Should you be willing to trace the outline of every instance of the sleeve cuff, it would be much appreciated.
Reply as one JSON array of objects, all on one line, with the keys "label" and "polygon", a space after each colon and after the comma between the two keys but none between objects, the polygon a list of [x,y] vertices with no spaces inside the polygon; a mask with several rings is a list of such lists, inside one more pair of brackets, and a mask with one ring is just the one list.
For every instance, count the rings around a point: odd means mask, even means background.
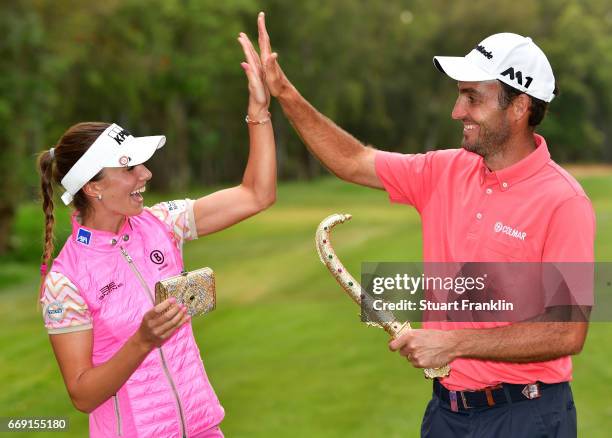
[{"label": "sleeve cuff", "polygon": [[190,232],[189,240],[195,240],[199,238],[198,234],[195,219],[194,207],[195,201],[187,198],[186,201],[186,218]]},{"label": "sleeve cuff", "polygon": [[89,324],[85,324],[60,328],[51,328],[47,329],[48,334],[52,335],[55,334],[60,334],[69,333],[87,330],[92,330],[93,326],[90,322]]},{"label": "sleeve cuff", "polygon": [[389,168],[388,164],[385,159],[388,156],[393,156],[391,152],[383,151],[378,150],[375,155],[375,168],[376,174],[379,180],[382,184],[384,189],[388,196],[390,202],[395,203],[408,204],[403,198],[389,183],[386,176],[389,172]]}]

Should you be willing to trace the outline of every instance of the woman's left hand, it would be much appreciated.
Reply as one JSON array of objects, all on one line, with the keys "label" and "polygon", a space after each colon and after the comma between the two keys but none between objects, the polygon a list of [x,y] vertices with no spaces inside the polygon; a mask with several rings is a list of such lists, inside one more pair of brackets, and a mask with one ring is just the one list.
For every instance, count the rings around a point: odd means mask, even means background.
[{"label": "woman's left hand", "polygon": [[246,34],[240,33],[238,40],[242,47],[245,55],[246,62],[242,62],[241,65],[245,72],[248,79],[249,99],[248,113],[249,117],[255,120],[259,120],[267,117],[268,113],[268,109],[270,102],[270,94],[265,84],[264,70],[262,66],[260,58]]}]

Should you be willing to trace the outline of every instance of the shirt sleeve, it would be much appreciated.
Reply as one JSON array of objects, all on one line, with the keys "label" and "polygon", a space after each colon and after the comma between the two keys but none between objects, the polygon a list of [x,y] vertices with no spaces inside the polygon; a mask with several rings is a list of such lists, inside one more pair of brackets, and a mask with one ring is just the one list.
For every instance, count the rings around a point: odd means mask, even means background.
[{"label": "shirt sleeve", "polygon": [[546,273],[545,280],[548,305],[593,305],[594,281],[594,259],[595,215],[590,201],[585,195],[577,195],[563,202],[554,212],[548,227],[542,258],[545,263]]},{"label": "shirt sleeve", "polygon": [[198,238],[197,230],[195,222],[194,207],[194,201],[190,199],[176,200],[159,203],[149,208],[149,211],[161,221],[165,223],[171,230],[179,248],[182,249],[184,241],[194,240]]},{"label": "shirt sleeve", "polygon": [[566,200],[555,210],[550,221],[548,228],[542,256],[542,262],[594,262],[595,216],[590,200],[586,196],[577,195]]},{"label": "shirt sleeve", "polygon": [[51,271],[46,277],[43,288],[43,293],[41,299],[42,314],[45,326],[49,334],[57,334],[73,332],[92,329],[92,320],[90,312],[86,303],[80,294],[77,288],[67,277],[60,273]]},{"label": "shirt sleeve", "polygon": [[434,151],[423,154],[402,154],[393,152],[377,151],[375,158],[375,166],[377,175],[389,195],[391,202],[413,205],[419,212],[423,209],[430,197],[432,189],[434,161],[439,151]]}]

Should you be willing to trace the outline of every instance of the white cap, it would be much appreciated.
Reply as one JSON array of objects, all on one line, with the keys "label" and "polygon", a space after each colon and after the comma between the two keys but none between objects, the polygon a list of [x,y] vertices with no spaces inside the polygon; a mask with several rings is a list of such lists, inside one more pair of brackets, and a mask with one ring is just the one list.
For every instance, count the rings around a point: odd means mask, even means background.
[{"label": "white cap", "polygon": [[481,42],[469,53],[464,57],[455,57],[435,56],[433,62],[437,69],[458,81],[474,82],[492,80],[499,80],[529,95],[544,101],[549,102],[554,98],[555,80],[552,69],[545,54],[530,38],[512,33],[498,33],[488,37]]},{"label": "white cap", "polygon": [[67,190],[61,197],[66,206],[72,202],[74,195],[101,170],[106,167],[125,167],[138,165],[148,160],[156,150],[162,147],[166,140],[165,136],[134,137],[126,130],[116,124],[112,124],[101,134],[61,180],[61,184]]}]

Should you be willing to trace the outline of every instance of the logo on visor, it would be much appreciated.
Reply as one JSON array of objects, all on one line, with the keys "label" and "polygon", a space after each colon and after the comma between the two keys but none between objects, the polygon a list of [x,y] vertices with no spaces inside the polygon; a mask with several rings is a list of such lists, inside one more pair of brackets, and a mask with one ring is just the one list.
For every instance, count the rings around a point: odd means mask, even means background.
[{"label": "logo on visor", "polygon": [[116,141],[118,145],[121,145],[128,136],[132,135],[126,130],[117,126],[112,129],[108,132],[108,134],[112,139]]},{"label": "logo on visor", "polygon": [[127,156],[121,156],[118,161],[121,166],[127,166],[131,158]]},{"label": "logo on visor", "polygon": [[82,228],[79,228],[76,240],[78,242],[85,245],[89,245],[90,243],[92,232]]}]

